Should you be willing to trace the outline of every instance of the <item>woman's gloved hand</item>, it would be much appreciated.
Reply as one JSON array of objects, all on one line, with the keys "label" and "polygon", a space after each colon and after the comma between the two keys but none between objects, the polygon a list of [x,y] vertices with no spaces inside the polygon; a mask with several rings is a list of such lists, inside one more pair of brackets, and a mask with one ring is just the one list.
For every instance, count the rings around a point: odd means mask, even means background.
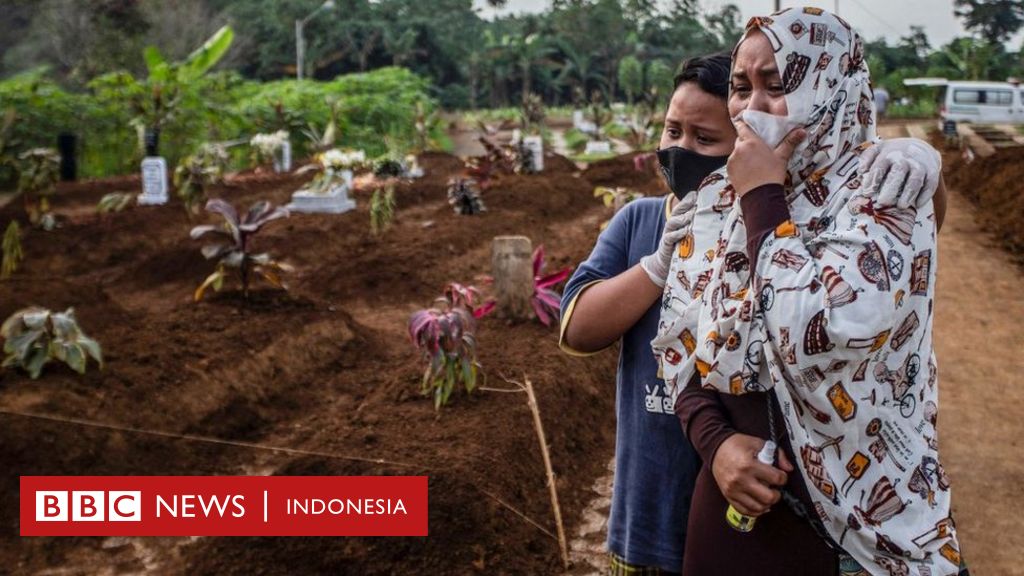
[{"label": "woman's gloved hand", "polygon": [[867,191],[876,195],[875,202],[879,205],[895,206],[903,209],[923,206],[932,200],[939,183],[942,163],[939,153],[923,141],[912,138],[900,138],[883,141],[867,149],[861,154],[859,171],[862,177],[862,187]]},{"label": "woman's gloved hand", "polygon": [[697,193],[692,191],[676,203],[664,228],[658,250],[640,260],[640,265],[654,284],[662,288],[665,286],[673,254],[677,246],[690,230],[695,210]]}]

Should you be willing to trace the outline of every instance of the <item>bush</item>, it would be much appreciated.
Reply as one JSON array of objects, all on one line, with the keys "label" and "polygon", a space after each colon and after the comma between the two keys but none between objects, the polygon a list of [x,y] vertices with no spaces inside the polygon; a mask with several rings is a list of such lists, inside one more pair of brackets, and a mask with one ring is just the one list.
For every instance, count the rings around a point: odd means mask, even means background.
[{"label": "bush", "polygon": [[[372,157],[386,152],[383,135],[408,143],[415,141],[416,103],[423,103],[428,112],[437,107],[429,97],[429,81],[403,68],[388,67],[361,74],[344,75],[327,82],[284,80],[262,83],[246,80],[231,72],[212,73],[190,82],[188,90],[183,90],[174,121],[166,125],[160,136],[160,151],[172,167],[205,142],[245,139],[259,132],[289,131],[297,158],[314,153],[301,132],[310,125],[327,126],[332,101],[340,101],[338,147],[365,149]],[[141,135],[132,121],[137,115],[130,104],[137,100],[142,84],[125,72],[109,73],[91,80],[85,93],[69,93],[37,71],[0,81],[0,111],[13,110],[16,117],[10,139],[18,143],[16,153],[30,148],[54,146],[59,132],[73,132],[79,136],[79,176],[100,177],[137,172],[141,154]],[[232,168],[245,167],[248,151],[241,147],[232,150]],[[0,185],[13,185],[14,171],[0,167]],[[435,126],[435,139],[446,145],[442,125]]]}]

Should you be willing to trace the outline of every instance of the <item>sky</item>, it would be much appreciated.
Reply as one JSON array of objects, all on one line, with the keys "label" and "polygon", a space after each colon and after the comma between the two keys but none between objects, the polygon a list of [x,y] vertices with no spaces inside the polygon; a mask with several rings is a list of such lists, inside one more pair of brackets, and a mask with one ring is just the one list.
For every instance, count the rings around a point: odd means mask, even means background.
[{"label": "sky", "polygon": [[[965,35],[959,20],[953,14],[953,0],[781,0],[782,7],[801,6],[815,6],[834,11],[838,2],[838,13],[862,33],[868,41],[883,37],[894,44],[900,37],[909,34],[911,24],[923,26],[933,47],[942,46],[958,35]],[[701,0],[701,5],[706,9],[714,10],[728,3],[736,4],[741,9],[743,24],[750,16],[769,14],[774,8],[774,0]],[[550,5],[550,0],[509,0],[506,9],[498,11],[485,7],[484,0],[475,0],[475,4],[482,8],[482,15],[517,13],[525,11],[540,12]],[[1021,47],[1022,36],[1018,35],[1009,42],[1013,48]]]}]

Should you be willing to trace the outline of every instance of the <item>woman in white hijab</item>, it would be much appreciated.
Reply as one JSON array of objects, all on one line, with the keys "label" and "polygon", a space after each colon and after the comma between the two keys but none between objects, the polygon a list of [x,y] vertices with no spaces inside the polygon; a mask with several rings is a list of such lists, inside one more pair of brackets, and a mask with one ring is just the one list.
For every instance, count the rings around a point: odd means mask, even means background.
[{"label": "woman in white hijab", "polygon": [[[862,182],[857,169],[875,142],[875,112],[861,40],[844,20],[819,9],[803,7],[752,20],[735,53],[729,106],[740,136],[727,167],[728,179],[710,183],[724,200],[735,196],[716,247],[703,255],[681,250],[679,258],[705,258],[708,264],[703,274],[669,276],[659,336],[654,343],[666,380],[682,388],[675,405],[686,433],[706,463],[695,489],[683,569],[685,574],[862,574],[931,576],[957,574],[961,567],[960,548],[950,514],[950,486],[937,454],[937,370],[932,347],[932,314],[936,260],[936,226],[933,206],[884,206],[872,197],[872,182]],[[739,513],[760,518],[751,533],[733,532],[724,519],[729,505]],[[755,459],[768,439],[781,445],[772,465]],[[927,178],[940,178],[937,167]]]}]

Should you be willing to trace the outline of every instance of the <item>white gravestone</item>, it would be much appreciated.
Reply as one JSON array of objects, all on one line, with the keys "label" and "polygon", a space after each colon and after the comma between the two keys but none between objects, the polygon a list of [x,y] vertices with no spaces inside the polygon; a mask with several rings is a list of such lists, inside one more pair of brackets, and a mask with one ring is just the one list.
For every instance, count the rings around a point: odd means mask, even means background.
[{"label": "white gravestone", "polygon": [[319,193],[309,190],[302,190],[295,192],[292,196],[292,202],[286,206],[289,211],[305,213],[319,213],[340,214],[354,209],[357,204],[347,195],[352,186],[353,176],[352,170],[345,170],[341,172],[343,181],[332,187],[325,193]]},{"label": "white gravestone", "polygon": [[529,136],[523,139],[524,146],[532,152],[533,160],[534,171],[539,172],[543,171],[544,158],[543,153],[543,140],[541,136]]},{"label": "white gravestone", "polygon": [[579,130],[584,121],[584,110],[574,110],[572,118],[573,127]]},{"label": "white gravestone", "polygon": [[138,196],[138,204],[143,205],[162,205],[168,202],[167,165],[165,159],[161,157],[145,157],[141,164],[143,193]]},{"label": "white gravestone", "polygon": [[273,168],[276,173],[283,173],[290,172],[292,167],[292,148],[289,140],[284,140],[280,148],[275,155]]},{"label": "white gravestone", "polygon": [[595,154],[609,154],[612,152],[610,142],[606,141],[588,141],[586,145],[585,152],[586,155]]}]

